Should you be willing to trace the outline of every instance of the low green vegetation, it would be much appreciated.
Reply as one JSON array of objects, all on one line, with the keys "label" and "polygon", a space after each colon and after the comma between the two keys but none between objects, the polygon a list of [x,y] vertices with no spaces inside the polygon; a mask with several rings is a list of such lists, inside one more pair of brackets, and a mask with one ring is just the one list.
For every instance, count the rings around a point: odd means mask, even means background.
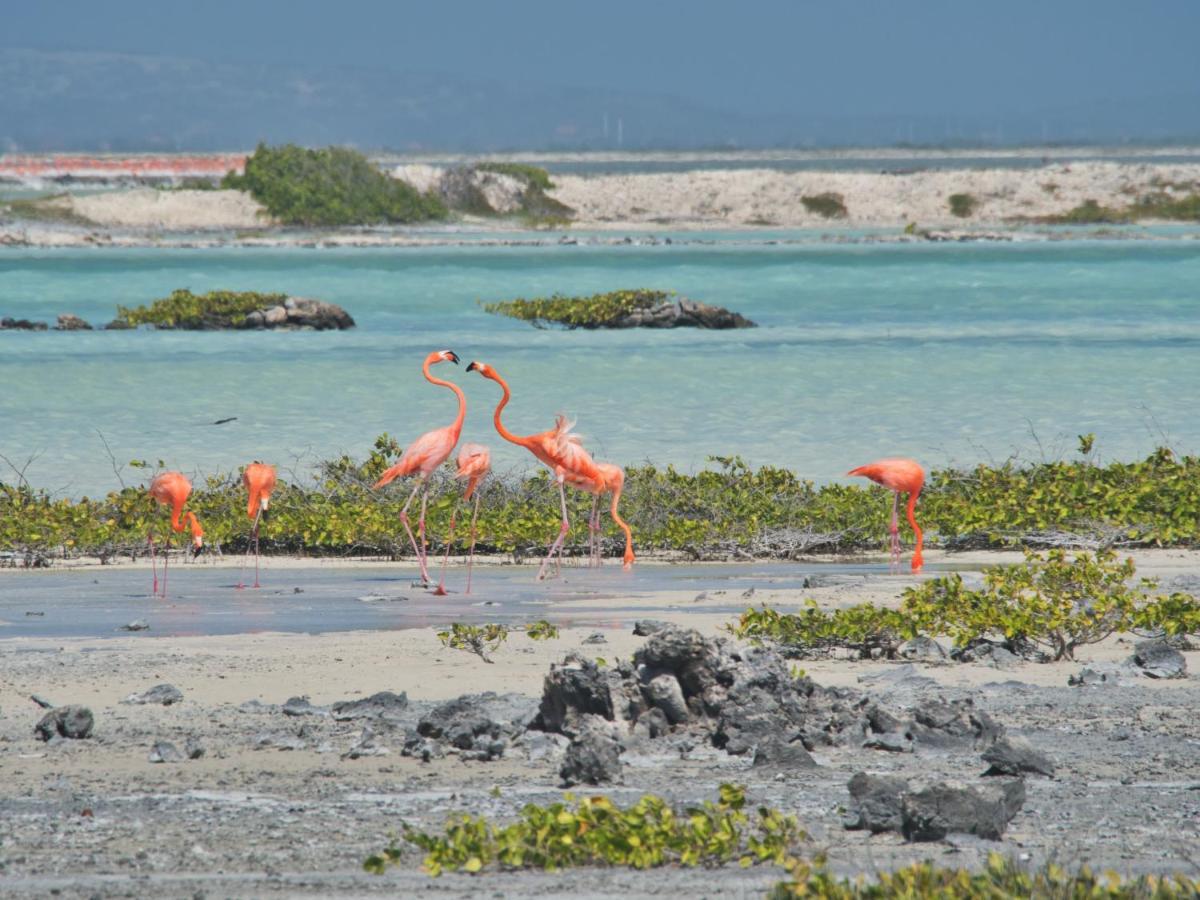
[{"label": "low green vegetation", "polygon": [[495,652],[507,639],[509,632],[506,626],[494,623],[478,626],[455,622],[448,629],[436,633],[443,645],[451,649],[461,650],[477,654],[485,663],[493,663],[488,654]]},{"label": "low green vegetation", "polygon": [[955,216],[961,218],[968,218],[973,214],[979,205],[979,201],[974,195],[967,193],[956,193],[949,196],[948,202],[951,213]]},{"label": "low green vegetation", "polygon": [[69,194],[64,193],[43,197],[12,199],[0,202],[0,213],[20,220],[48,224],[71,225],[84,227],[96,225],[93,221],[75,212]]},{"label": "low green vegetation", "polygon": [[[1014,547],[1194,546],[1200,543],[1200,458],[1159,450],[1144,460],[1096,465],[1090,458],[1025,465],[1013,463],[931,471],[916,511],[929,545],[954,549]],[[620,512],[631,523],[637,552],[671,551],[696,560],[738,557],[793,558],[809,553],[883,549],[890,515],[891,494],[880,486],[836,483],[819,486],[779,467],[752,468],[736,457],[716,457],[713,466],[692,474],[650,464],[628,467]],[[319,465],[312,481],[281,481],[272,498],[271,520],[262,529],[263,551],[319,555],[404,555],[410,550],[398,517],[407,492],[403,489],[372,490],[371,485],[402,451],[397,440],[382,434],[364,460],[342,456]],[[35,561],[85,554],[106,558],[143,554],[150,526],[161,532],[167,517],[138,485],[95,498],[63,499],[22,484],[0,484],[0,548]],[[479,552],[537,556],[557,530],[560,517],[557,487],[549,473],[540,469],[530,475],[495,475],[484,484],[477,530]],[[229,553],[243,550],[248,532],[240,473],[232,471],[197,480],[190,505],[204,524],[208,543]],[[427,524],[436,551],[462,490],[449,465],[432,478]],[[572,525],[566,552],[584,556],[592,496],[568,490],[568,510]],[[605,515],[603,537],[610,552],[621,542],[621,535]]]},{"label": "low green vegetation", "polygon": [[1200,221],[1200,194],[1193,193],[1180,197],[1164,191],[1144,196],[1125,208],[1104,207],[1091,198],[1066,213],[1044,217],[1038,221],[1050,224],[1084,225],[1089,224],[1125,224],[1142,220]]},{"label": "low green vegetation", "polygon": [[826,192],[817,195],[801,196],[801,202],[808,211],[822,216],[829,219],[846,218],[848,211],[844,202],[844,197],[840,193]]},{"label": "low green vegetation", "polygon": [[1102,641],[1112,634],[1136,631],[1174,635],[1200,632],[1200,602],[1188,594],[1154,595],[1157,583],[1147,578],[1134,583],[1135,568],[1131,559],[1120,560],[1112,550],[1068,556],[1062,549],[1040,554],[1027,551],[1023,563],[985,568],[983,588],[968,588],[958,574],[935,578],[905,590],[899,610],[864,604],[824,612],[811,602],[801,613],[787,614],[766,607],[747,610],[730,630],[737,636],[774,644],[788,654],[800,656],[820,655],[836,648],[850,648],[865,656],[894,656],[900,642],[920,635],[951,638],[959,649],[988,638],[1046,661],[1073,659],[1077,647]]},{"label": "low green vegetation", "polygon": [[[513,823],[504,827],[466,813],[450,819],[441,833],[426,833],[405,825],[401,838],[424,853],[423,870],[431,876],[457,871],[474,873],[493,867],[510,870],[535,869],[551,872],[575,866],[604,865],[646,869],[665,865],[712,866],[735,860],[744,867],[759,863],[784,864],[793,845],[805,837],[794,817],[763,806],[747,811],[744,787],[722,784],[717,802],[707,801],[677,813],[664,798],[647,794],[630,807],[622,808],[603,795],[582,798],[566,794],[563,802],[542,806],[527,804]],[[364,869],[379,875],[403,860],[404,848],[395,844],[365,859]]]},{"label": "low green vegetation", "polygon": [[572,297],[555,294],[548,298],[519,299],[483,304],[485,312],[527,321],[540,328],[555,324],[569,329],[610,327],[637,310],[653,308],[672,299],[672,292],[644,289],[632,289],[596,294],[589,297]]},{"label": "low green vegetation", "polygon": [[524,626],[525,633],[530,639],[540,641],[555,639],[560,638],[560,632],[558,627],[548,621],[543,619],[532,622]]},{"label": "low green vegetation", "polygon": [[239,327],[251,312],[280,305],[288,298],[286,294],[252,292],[216,291],[196,295],[187,289],[174,290],[169,297],[152,302],[149,306],[127,307],[117,306],[117,322],[132,327],[147,324],[163,329],[201,329],[219,327]]},{"label": "low green vegetation", "polygon": [[441,200],[431,194],[422,194],[407,183],[384,174],[361,153],[337,146],[312,151],[292,144],[275,147],[260,144],[246,162],[244,174],[231,173],[222,180],[222,187],[249,192],[281,224],[325,227],[404,223],[444,218],[448,212]]},{"label": "low green vegetation", "polygon": [[482,162],[475,165],[476,170],[511,176],[525,182],[527,186],[542,191],[551,190],[555,187],[547,170],[543,168],[531,165],[511,162]]},{"label": "low green vegetation", "polygon": [[1134,879],[1124,879],[1114,872],[1094,873],[1086,866],[1072,872],[1052,863],[1031,872],[1012,859],[994,852],[989,855],[986,867],[979,872],[958,868],[944,868],[930,861],[916,863],[892,872],[882,872],[868,880],[862,877],[852,880],[838,877],[829,870],[823,857],[810,862],[793,860],[788,863],[790,879],[777,884],[768,895],[769,900],[791,900],[798,897],[821,898],[825,900],[1004,900],[1009,897],[1030,900],[1182,900],[1200,894],[1200,882],[1183,875],[1167,876],[1140,876]]}]

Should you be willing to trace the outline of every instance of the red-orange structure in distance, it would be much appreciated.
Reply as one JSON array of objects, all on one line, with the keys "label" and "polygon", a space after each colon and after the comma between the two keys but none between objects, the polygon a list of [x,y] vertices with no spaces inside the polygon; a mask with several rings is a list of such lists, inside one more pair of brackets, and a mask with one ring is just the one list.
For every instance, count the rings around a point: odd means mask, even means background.
[{"label": "red-orange structure in distance", "polygon": [[[191,511],[183,512],[183,508],[191,491],[191,483],[182,473],[175,471],[168,471],[159,474],[152,480],[149,490],[150,495],[161,504],[171,506],[171,526],[174,531],[181,532],[190,526],[193,544],[193,554],[198,555],[203,548],[203,530],[195,514]],[[152,592],[157,595],[159,588],[154,537],[152,531],[148,536],[152,560],[153,582]],[[162,598],[167,596],[167,567],[169,559],[170,541],[169,536],[165,541],[163,574],[162,579]]]},{"label": "red-orange structure in distance", "polygon": [[922,546],[923,536],[915,518],[915,507],[924,483],[925,472],[915,460],[904,458],[885,458],[851,470],[848,475],[866,477],[894,492],[891,522],[889,528],[891,551],[891,568],[898,572],[901,552],[898,518],[898,503],[900,492],[908,493],[907,519],[915,534],[915,547],[911,567],[913,573],[920,572],[923,566]]},{"label": "red-orange structure in distance", "polygon": [[[256,563],[254,588],[259,588],[259,564],[260,560],[259,541],[260,521],[269,509],[269,502],[277,480],[276,471],[273,466],[256,461],[245,467],[242,480],[248,492],[247,516],[252,520],[252,540]],[[245,555],[239,573],[238,589],[244,588],[243,575],[246,559]],[[247,556],[250,550],[247,546]]]},{"label": "red-orange structure in distance", "polygon": [[[406,448],[399,461],[384,472],[374,487],[382,487],[399,477],[419,472],[420,477],[402,510],[400,518],[417,555],[423,582],[429,584],[425,545],[425,517],[428,494],[428,481],[433,472],[449,457],[458,441],[465,420],[466,408],[465,395],[457,385],[433,376],[430,371],[431,365],[447,361],[459,364],[459,358],[452,350],[430,352],[423,363],[422,370],[427,381],[451,390],[456,394],[459,405],[457,417],[451,425],[430,431],[422,435]],[[408,509],[418,490],[423,491],[419,523],[420,545],[414,536],[408,521]]]}]

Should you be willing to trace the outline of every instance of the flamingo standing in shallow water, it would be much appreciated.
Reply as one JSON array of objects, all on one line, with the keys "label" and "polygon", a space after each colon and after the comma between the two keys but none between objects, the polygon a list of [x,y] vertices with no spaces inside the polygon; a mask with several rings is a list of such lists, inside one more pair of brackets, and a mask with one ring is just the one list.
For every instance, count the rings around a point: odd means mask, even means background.
[{"label": "flamingo standing in shallow water", "polygon": [[[465,395],[457,385],[433,376],[430,371],[431,365],[447,361],[459,364],[459,358],[452,350],[430,352],[423,363],[422,370],[427,381],[448,388],[456,394],[459,405],[457,417],[451,425],[424,433],[408,446],[398,462],[384,472],[373,487],[379,488],[400,477],[419,471],[420,477],[399,515],[417,556],[423,583],[429,584],[425,546],[425,517],[428,495],[428,481],[433,472],[449,457],[458,441],[465,420],[466,406]],[[408,509],[419,490],[423,492],[419,522],[420,546],[414,536],[408,521]],[[444,584],[440,592],[444,593]]]},{"label": "flamingo standing in shallow water", "polygon": [[558,553],[561,562],[561,552],[569,527],[564,485],[569,482],[576,487],[585,482],[598,484],[604,482],[604,476],[590,456],[570,434],[571,423],[563,416],[557,416],[555,428],[544,432],[525,436],[513,434],[502,423],[501,414],[511,397],[510,387],[494,368],[482,362],[474,361],[468,365],[467,371],[477,371],[484,377],[497,382],[502,387],[503,395],[494,412],[494,423],[498,432],[505,440],[524,447],[554,472],[559,488],[562,519],[558,536],[552,543],[538,573],[538,580],[544,579],[549,561]]},{"label": "flamingo standing in shallow water", "polygon": [[[182,509],[187,500],[192,488],[190,481],[181,473],[176,471],[168,471],[159,474],[153,479],[149,488],[149,494],[161,504],[171,506],[171,526],[174,531],[181,532],[190,525],[193,544],[193,556],[198,555],[203,550],[203,531],[195,514],[189,510],[184,514]],[[159,586],[154,537],[152,531],[147,535],[151,553],[153,578],[152,593],[157,595]],[[170,539],[169,534],[164,542],[164,560],[161,596],[165,599],[167,595],[167,570],[170,548]]]},{"label": "flamingo standing in shallow water", "polygon": [[894,492],[891,521],[889,526],[891,557],[890,569],[894,572],[899,572],[901,549],[899,534],[898,513],[899,496],[902,491],[909,495],[906,509],[907,519],[915,534],[915,547],[911,567],[913,573],[919,573],[923,565],[922,549],[923,534],[915,518],[915,507],[924,483],[925,472],[915,460],[904,458],[885,458],[851,470],[847,474],[851,476],[864,476]]},{"label": "flamingo standing in shallow water", "polygon": [[[595,466],[600,474],[600,479],[588,479],[568,471],[566,478],[567,483],[578,489],[594,495],[593,507],[589,520],[589,564],[601,566],[600,525],[599,500],[605,493],[612,493],[610,512],[614,521],[625,533],[625,548],[623,558],[623,568],[628,571],[635,560],[632,545],[632,536],[630,527],[620,516],[617,510],[623,487],[625,475],[623,469],[611,463],[596,462]],[[582,445],[579,436],[568,431],[558,438],[562,444],[571,443]]]},{"label": "flamingo standing in shallow water", "polygon": [[[242,479],[248,493],[247,515],[252,521],[252,538],[256,564],[254,588],[259,588],[259,532],[260,520],[268,511],[270,497],[276,485],[276,472],[273,466],[256,461],[246,466]],[[238,589],[245,588],[242,575],[249,551],[248,547],[239,574]]]}]

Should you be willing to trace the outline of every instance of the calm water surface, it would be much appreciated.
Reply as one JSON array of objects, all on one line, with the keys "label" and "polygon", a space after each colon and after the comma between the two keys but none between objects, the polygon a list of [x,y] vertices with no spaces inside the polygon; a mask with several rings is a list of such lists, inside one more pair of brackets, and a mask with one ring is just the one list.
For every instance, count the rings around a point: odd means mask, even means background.
[{"label": "calm water surface", "polygon": [[[742,240],[706,246],[228,250],[0,250],[0,314],[49,319],[70,311],[97,323],[111,320],[116,306],[144,303],[179,287],[271,290],[326,299],[346,306],[360,326],[346,333],[240,333],[128,332],[0,334],[0,453],[26,468],[30,483],[71,496],[118,486],[101,433],[118,461],[148,458],[194,473],[227,470],[257,457],[308,472],[314,460],[341,452],[362,453],[385,430],[404,441],[454,418],[453,396],[422,381],[418,365],[428,350],[446,348],[492,364],[510,379],[514,394],[505,422],[520,434],[544,429],[559,410],[570,413],[596,456],[626,464],[647,460],[699,468],[710,454],[740,454],[753,463],[781,463],[823,483],[880,454],[911,454],[931,464],[1072,453],[1079,433],[1095,432],[1103,458],[1133,458],[1165,442],[1184,452],[1200,450],[1200,290],[1200,241],[936,245],[770,245]],[[545,332],[484,314],[477,301],[636,286],[666,288],[739,310],[762,325],[746,332]],[[503,445],[489,422],[498,386],[444,365],[439,372],[465,385],[470,406],[464,438],[492,444],[499,469],[528,464],[523,451]]]}]

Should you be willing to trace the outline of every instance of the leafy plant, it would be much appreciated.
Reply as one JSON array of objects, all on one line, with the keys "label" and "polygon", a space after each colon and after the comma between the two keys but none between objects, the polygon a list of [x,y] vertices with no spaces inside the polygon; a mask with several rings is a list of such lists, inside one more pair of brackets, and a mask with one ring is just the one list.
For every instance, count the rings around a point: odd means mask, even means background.
[{"label": "leafy plant", "polygon": [[951,213],[956,217],[967,218],[973,214],[979,205],[979,200],[974,195],[967,193],[957,193],[949,195],[948,202]]},{"label": "leafy plant", "polygon": [[[405,825],[402,839],[425,852],[423,870],[435,877],[446,871],[478,872],[493,865],[506,869],[539,869],[552,872],[572,866],[606,864],[642,869],[671,864],[686,866],[722,864],[736,858],[743,867],[759,862],[784,863],[793,844],[805,837],[793,816],[762,806],[752,816],[745,808],[745,792],[742,786],[722,784],[717,802],[706,801],[677,814],[665,799],[647,794],[630,807],[623,809],[604,796],[581,798],[566,793],[563,802],[542,806],[527,804],[513,824],[501,827],[467,813],[450,819],[441,834],[425,833]],[[379,875],[400,861],[404,851],[395,844],[365,860],[364,869]]]},{"label": "leafy plant", "polygon": [[801,202],[808,211],[822,216],[826,218],[845,218],[848,213],[842,193],[826,192],[817,195],[801,196]]},{"label": "leafy plant", "polygon": [[130,326],[149,324],[161,329],[200,329],[216,327],[241,327],[249,313],[284,304],[288,295],[280,293],[240,292],[219,290],[197,295],[185,288],[173,291],[168,298],[157,300],[147,306],[129,307],[117,306],[117,321]]},{"label": "leafy plant", "polygon": [[559,628],[548,621],[543,619],[527,624],[524,628],[526,635],[533,640],[546,640],[559,638],[560,634]]},{"label": "leafy plant", "polygon": [[508,175],[524,182],[528,186],[533,187],[541,191],[553,190],[555,186],[547,170],[543,168],[527,164],[511,162],[483,162],[475,164],[475,168],[479,171]]},{"label": "leafy plant", "polygon": [[438,636],[444,646],[474,653],[487,663],[493,662],[488,655],[498,649],[508,636],[508,630],[504,625],[494,623],[478,626],[455,622],[451,624],[449,630],[438,632]]},{"label": "leafy plant", "polygon": [[483,304],[486,312],[527,321],[538,327],[544,327],[549,324],[562,325],[569,329],[580,328],[594,328],[610,326],[638,310],[650,309],[670,301],[672,294],[665,291],[642,289],[612,291],[585,297],[572,297],[556,294],[548,298],[519,299]]},{"label": "leafy plant", "polygon": [[362,153],[337,146],[312,151],[292,144],[275,147],[260,143],[246,162],[244,174],[229,173],[222,181],[222,187],[247,191],[278,221],[286,225],[333,226],[409,223],[446,217],[447,209],[433,194],[422,194],[405,182],[388,176],[375,167]]},{"label": "leafy plant", "polygon": [[1172,876],[1140,876],[1135,879],[1123,879],[1113,871],[1097,875],[1085,866],[1071,873],[1052,863],[1032,872],[1011,859],[994,852],[989,854],[986,866],[981,872],[936,866],[932,861],[916,863],[893,872],[879,873],[873,882],[840,878],[829,870],[822,856],[810,862],[792,859],[787,864],[791,879],[776,884],[768,896],[772,900],[787,900],[798,897],[818,897],[824,900],[915,900],[919,898],[943,898],[957,900],[996,900],[1019,897],[1035,900],[1180,900],[1200,893],[1200,882],[1180,874]]},{"label": "leafy plant", "polygon": [[792,656],[817,656],[826,654],[836,648],[852,649],[866,659],[876,650],[890,657],[904,639],[914,636],[911,625],[899,611],[876,607],[870,603],[837,609],[827,612],[820,610],[814,601],[808,600],[804,610],[797,614],[784,614],[766,606],[745,611],[735,624],[726,627],[737,637],[760,643],[771,642]]}]

